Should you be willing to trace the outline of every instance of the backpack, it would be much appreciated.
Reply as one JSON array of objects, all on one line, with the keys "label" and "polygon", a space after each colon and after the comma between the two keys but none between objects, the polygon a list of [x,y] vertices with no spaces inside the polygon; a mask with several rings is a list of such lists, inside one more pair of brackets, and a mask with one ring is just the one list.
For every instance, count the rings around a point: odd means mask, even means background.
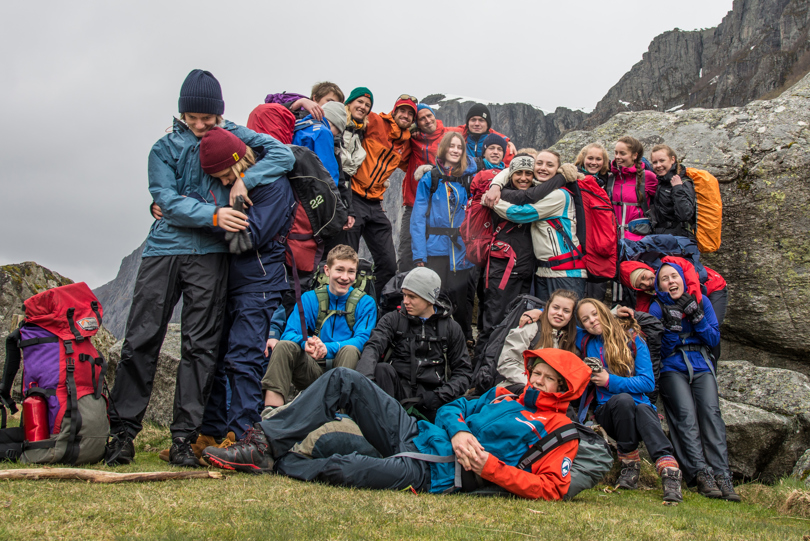
[{"label": "backpack", "polygon": [[521,316],[525,311],[533,309],[541,309],[546,305],[539,298],[526,294],[518,297],[509,304],[505,318],[491,330],[488,342],[482,347],[483,355],[478,359],[473,373],[472,382],[477,394],[481,395],[496,384],[498,378],[497,363],[504,345],[505,340],[510,330],[517,327]]},{"label": "backpack", "polygon": [[324,285],[313,290],[316,295],[318,302],[318,314],[315,328],[312,332],[312,334],[319,337],[320,331],[327,319],[333,316],[344,316],[351,331],[355,323],[355,313],[357,304],[366,293],[360,289],[355,288],[351,292],[345,303],[345,310],[337,310],[329,308],[328,285]]},{"label": "backpack", "polygon": [[107,364],[88,339],[96,334],[101,325],[103,311],[96,298],[85,283],[76,283],[48,290],[31,297],[24,302],[26,317],[19,327],[8,336],[6,342],[6,360],[0,390],[4,419],[6,407],[13,413],[17,411],[16,404],[10,393],[22,360],[24,359],[21,395],[25,398],[40,396],[47,411],[48,438],[37,441],[23,441],[19,458],[22,462],[46,464],[59,462],[72,465],[98,462],[103,458],[109,430],[109,424],[105,378]]},{"label": "backpack", "polygon": [[697,207],[696,218],[697,224],[696,237],[699,250],[703,253],[708,253],[717,251],[721,244],[722,216],[722,200],[718,180],[708,171],[691,168],[686,168],[686,174],[693,182],[695,190]]},{"label": "backpack", "polygon": [[[359,258],[355,280],[352,287],[374,297],[376,296],[374,268],[373,262],[363,258]],[[310,289],[316,289],[324,286],[328,286],[328,278],[324,271],[325,261],[321,261],[318,265],[318,269],[313,278]]]},{"label": "backpack", "polygon": [[593,176],[589,175],[574,184],[573,189],[569,189],[574,199],[577,218],[577,234],[590,282],[600,282],[616,278],[618,273],[619,255],[618,243],[619,237],[619,227],[610,199],[604,189],[600,187]]},{"label": "backpack", "polygon": [[470,196],[464,220],[461,225],[460,230],[461,236],[466,248],[466,254],[467,260],[480,267],[485,267],[485,287],[488,287],[490,257],[508,259],[507,267],[499,284],[499,289],[504,289],[516,262],[516,254],[509,244],[497,239],[497,235],[507,227],[511,230],[509,222],[499,219],[490,208],[481,205],[481,198],[489,188],[492,180],[498,172],[491,170],[478,175],[474,178],[470,187]]},{"label": "backpack", "polygon": [[280,142],[288,145],[292,143],[294,127],[296,120],[295,115],[286,107],[276,102],[271,103],[259,104],[250,114],[247,123],[248,128],[259,133],[269,134]]}]

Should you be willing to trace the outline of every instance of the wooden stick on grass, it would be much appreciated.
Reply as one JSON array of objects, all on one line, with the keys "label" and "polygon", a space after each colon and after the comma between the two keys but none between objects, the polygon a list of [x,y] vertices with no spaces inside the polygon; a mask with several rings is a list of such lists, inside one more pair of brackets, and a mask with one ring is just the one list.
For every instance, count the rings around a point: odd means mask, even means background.
[{"label": "wooden stick on grass", "polygon": [[38,468],[36,469],[21,469],[0,471],[0,480],[8,479],[13,480],[30,480],[53,479],[78,480],[96,483],[145,482],[184,479],[222,479],[223,475],[219,472],[206,470],[198,471],[175,471],[120,473],[86,469],[58,468]]}]

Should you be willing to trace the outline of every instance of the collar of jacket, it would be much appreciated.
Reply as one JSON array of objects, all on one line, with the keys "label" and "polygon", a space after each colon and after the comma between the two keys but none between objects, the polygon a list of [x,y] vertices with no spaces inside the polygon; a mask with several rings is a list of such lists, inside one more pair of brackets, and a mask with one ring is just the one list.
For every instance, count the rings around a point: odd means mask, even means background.
[{"label": "collar of jacket", "polygon": [[670,183],[673,176],[677,175],[677,169],[679,168],[679,164],[676,162],[665,175],[661,176],[657,176],[658,182],[665,182]]},{"label": "collar of jacket", "polygon": [[382,113],[378,115],[385,122],[389,124],[389,139],[392,141],[408,141],[411,135],[409,129],[401,129],[395,121],[392,115],[387,113]]},{"label": "collar of jacket", "polygon": [[484,158],[482,158],[485,170],[493,170],[491,169],[499,170],[503,170],[505,167],[504,161],[499,163],[500,164],[494,165],[490,162]]},{"label": "collar of jacket", "polygon": [[429,144],[441,138],[445,135],[446,131],[442,121],[437,119],[437,127],[435,131],[429,134],[416,130],[412,135],[413,141],[420,143],[425,143]]},{"label": "collar of jacket", "polygon": [[622,167],[620,168],[616,166],[615,160],[610,163],[610,169],[616,176],[620,176],[624,177],[636,174],[637,170],[636,166],[634,165],[630,167]]}]

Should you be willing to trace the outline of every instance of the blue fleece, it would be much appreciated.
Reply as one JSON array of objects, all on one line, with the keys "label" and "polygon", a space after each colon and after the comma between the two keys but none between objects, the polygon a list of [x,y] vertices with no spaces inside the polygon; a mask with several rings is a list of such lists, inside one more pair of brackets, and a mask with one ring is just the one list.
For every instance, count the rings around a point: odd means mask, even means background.
[{"label": "blue fleece", "polygon": [[303,119],[296,122],[294,136],[292,144],[305,147],[313,151],[318,157],[335,182],[337,187],[339,184],[340,169],[335,156],[335,141],[328,121],[325,119],[320,122],[316,121],[310,114]]},{"label": "blue fleece", "polygon": [[[375,300],[369,295],[364,295],[357,304],[355,311],[355,322],[353,330],[349,328],[346,318],[336,315],[329,318],[324,324],[320,331],[319,337],[327,349],[326,358],[330,359],[334,357],[342,346],[353,345],[362,352],[364,346],[377,322],[377,310]],[[302,295],[301,299],[304,310],[305,321],[308,329],[314,329],[316,325],[319,311],[318,299],[315,291],[308,291]],[[287,321],[286,328],[281,339],[295,342],[304,348],[305,344],[301,330],[297,303]],[[346,301],[354,288],[350,288],[345,295],[338,297],[327,290],[329,299],[329,309],[338,310],[345,310]]]},{"label": "blue fleece", "polygon": [[[649,350],[645,341],[637,335],[634,340],[636,351],[633,376],[623,377],[610,373],[607,387],[597,387],[596,399],[599,405],[606,403],[613,395],[626,393],[632,396],[636,404],[645,404],[655,408],[645,394],[655,390],[655,380]],[[594,357],[601,360],[605,370],[609,372],[603,353],[604,342],[601,335],[590,335],[587,345],[587,349],[583,352],[582,357]],[[577,328],[577,346],[582,352],[582,343],[584,338],[588,333],[582,329]]]}]

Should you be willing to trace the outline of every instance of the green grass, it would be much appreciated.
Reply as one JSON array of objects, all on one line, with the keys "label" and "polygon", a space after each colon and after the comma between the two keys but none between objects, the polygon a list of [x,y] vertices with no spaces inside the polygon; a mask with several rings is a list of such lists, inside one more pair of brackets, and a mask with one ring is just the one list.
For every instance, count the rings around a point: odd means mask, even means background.
[{"label": "green grass", "polygon": [[[810,495],[801,483],[787,480],[773,487],[751,484],[739,487],[745,501],[741,504],[706,499],[688,491],[681,506],[662,506],[660,488],[616,493],[603,486],[583,493],[571,502],[546,502],[464,496],[440,496],[340,488],[300,482],[274,475],[227,474],[224,480],[199,480],[136,484],[103,485],[72,481],[2,481],[0,499],[0,539],[297,539],[551,539],[555,541],[570,539],[801,539],[809,533]],[[111,470],[122,472],[168,470],[173,468],[158,459],[156,451],[168,445],[168,431],[149,426],[137,440],[137,463]],[[785,503],[792,494],[794,502],[789,508]],[[23,465],[9,464],[4,468],[19,468]]]}]

